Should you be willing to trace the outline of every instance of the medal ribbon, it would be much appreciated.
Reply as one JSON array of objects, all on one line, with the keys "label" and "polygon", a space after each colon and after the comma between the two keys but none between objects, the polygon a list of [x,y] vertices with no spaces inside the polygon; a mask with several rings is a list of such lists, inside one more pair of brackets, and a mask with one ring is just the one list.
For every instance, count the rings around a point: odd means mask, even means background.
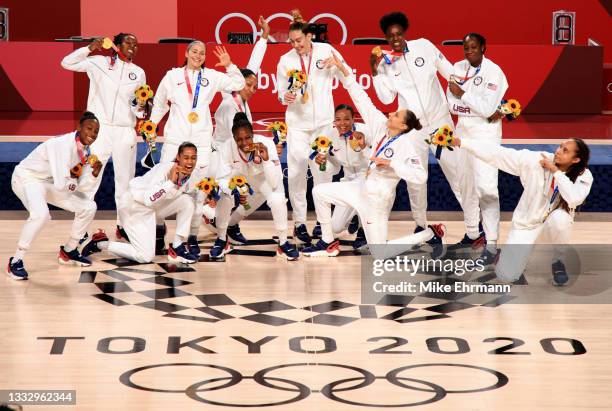
[{"label": "medal ribbon", "polygon": [[185,81],[190,99],[192,99],[192,111],[195,111],[195,109],[197,105],[199,94],[201,83],[202,74],[202,70],[199,71],[197,81],[195,92],[195,95],[193,92],[191,86],[189,77],[187,73],[187,67],[185,67],[184,71],[184,75]]},{"label": "medal ribbon", "polygon": [[75,141],[78,155],[80,159],[81,164],[84,165],[87,163],[87,159],[90,155],[90,151],[89,146],[85,146],[81,143],[80,139],[80,135],[78,131],[75,136]]},{"label": "medal ribbon", "polygon": [[[403,135],[405,133],[401,133],[391,138],[381,147],[382,142],[384,141],[387,136],[379,141],[379,142],[375,150],[376,152],[375,156],[374,157],[376,158],[392,143],[397,139]],[[373,163],[374,165],[374,161],[370,161],[368,167],[369,169]]]},{"label": "medal ribbon", "polygon": [[245,112],[245,110],[242,105],[241,103],[241,99],[238,94],[238,93],[234,91],[234,92],[231,93],[239,111],[240,112]]}]

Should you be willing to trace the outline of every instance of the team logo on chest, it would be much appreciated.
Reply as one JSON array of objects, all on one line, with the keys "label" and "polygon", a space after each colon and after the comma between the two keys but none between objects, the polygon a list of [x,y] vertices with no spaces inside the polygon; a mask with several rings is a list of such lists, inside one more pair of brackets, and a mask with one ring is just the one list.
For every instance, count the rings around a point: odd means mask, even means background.
[{"label": "team logo on chest", "polygon": [[318,69],[323,69],[324,67],[324,65],[323,60],[319,59],[320,60],[317,60],[315,64]]},{"label": "team logo on chest", "polygon": [[203,77],[202,78],[200,82],[202,87],[207,87],[209,84],[209,80],[207,78]]},{"label": "team logo on chest", "polygon": [[475,86],[477,86],[481,84],[483,79],[482,78],[481,76],[476,76],[478,77],[475,77],[473,82]]},{"label": "team logo on chest", "polygon": [[425,60],[421,57],[419,57],[415,59],[415,64],[417,67],[421,67],[425,64]]},{"label": "team logo on chest", "polygon": [[128,75],[129,79],[133,81],[136,80],[137,77],[135,73],[131,72]]},{"label": "team logo on chest", "polygon": [[393,157],[394,153],[394,150],[391,148],[386,148],[383,153],[385,157],[389,158]]}]

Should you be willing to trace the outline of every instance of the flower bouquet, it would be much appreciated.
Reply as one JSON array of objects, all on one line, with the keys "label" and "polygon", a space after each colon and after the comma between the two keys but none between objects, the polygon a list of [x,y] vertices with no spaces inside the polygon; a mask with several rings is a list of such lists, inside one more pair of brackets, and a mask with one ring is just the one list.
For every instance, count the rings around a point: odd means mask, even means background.
[{"label": "flower bouquet", "polygon": [[306,85],[308,78],[307,74],[300,70],[294,69],[287,72],[289,85],[288,89],[291,94],[297,95],[300,91],[302,95],[301,102],[306,103],[309,97],[306,89]]},{"label": "flower bouquet", "polygon": [[[232,193],[238,202],[239,204],[239,196],[252,195],[254,192],[248,183],[246,177],[240,175],[238,176],[234,176],[230,181],[229,185],[229,189],[232,190]],[[245,210],[248,210],[252,207],[246,202],[242,204]]]},{"label": "flower bouquet", "polygon": [[498,111],[505,115],[506,118],[510,121],[512,121],[519,117],[521,112],[521,105],[517,100],[513,99],[507,100],[502,100],[498,107]]},{"label": "flower bouquet", "polygon": [[[332,149],[333,147],[330,139],[324,136],[318,136],[312,144],[311,147],[313,151],[309,157],[312,161],[319,154],[327,156],[328,154],[333,155]],[[326,171],[326,161],[319,165],[319,171]]]},{"label": "flower bouquet", "polygon": [[453,140],[453,131],[451,127],[446,124],[430,133],[429,138],[424,140],[429,144],[433,144],[437,146],[435,155],[437,159],[440,159],[441,154],[444,147],[451,151],[453,151],[451,144]]}]

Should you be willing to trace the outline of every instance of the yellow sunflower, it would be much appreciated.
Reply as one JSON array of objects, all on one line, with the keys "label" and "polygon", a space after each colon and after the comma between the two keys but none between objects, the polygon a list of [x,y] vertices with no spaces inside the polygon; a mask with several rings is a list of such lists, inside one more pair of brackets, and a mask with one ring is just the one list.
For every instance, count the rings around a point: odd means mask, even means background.
[{"label": "yellow sunflower", "polygon": [[286,134],[287,132],[287,127],[286,123],[283,122],[279,122],[279,129],[278,129],[282,134]]},{"label": "yellow sunflower", "polygon": [[296,76],[297,80],[303,83],[305,83],[307,80],[307,76],[305,72],[299,71]]},{"label": "yellow sunflower", "polygon": [[330,141],[327,137],[323,136],[319,136],[316,140],[316,145],[320,148],[325,148],[329,147],[330,143]]},{"label": "yellow sunflower", "polygon": [[521,109],[521,105],[520,104],[517,100],[513,99],[511,99],[507,102],[508,106],[512,109],[512,111],[520,110]]}]

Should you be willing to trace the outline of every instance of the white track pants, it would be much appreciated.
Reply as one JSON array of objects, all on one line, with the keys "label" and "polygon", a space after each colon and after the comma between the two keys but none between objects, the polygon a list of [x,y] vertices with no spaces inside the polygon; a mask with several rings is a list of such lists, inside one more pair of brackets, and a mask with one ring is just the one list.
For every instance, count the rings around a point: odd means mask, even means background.
[{"label": "white track pants", "polygon": [[387,241],[389,215],[393,204],[393,196],[386,200],[373,193],[369,195],[366,191],[364,181],[354,181],[350,182],[337,182],[318,185],[313,191],[318,220],[321,225],[323,242],[333,242],[334,236],[332,225],[332,218],[331,205],[341,206],[354,209],[357,213],[362,223],[368,245],[401,244],[408,245],[404,251],[409,250],[414,244],[419,244],[432,238],[433,232],[428,228],[422,232],[391,241]]},{"label": "white track pants", "polygon": [[501,255],[496,267],[496,273],[499,278],[506,281],[511,282],[518,280],[525,269],[526,268],[533,245],[540,236],[543,235],[542,239],[543,243],[556,245],[554,249],[555,258],[563,260],[566,246],[570,241],[573,222],[573,218],[565,210],[557,209],[549,214],[544,223],[532,229],[518,229],[513,227],[508,236],[506,243],[507,246],[502,247]]},{"label": "white track pants", "polygon": [[[500,209],[498,187],[498,169],[477,158],[467,150],[458,149],[457,155],[460,167],[457,167],[466,232],[473,235],[478,233],[478,226],[480,219],[480,213],[482,213],[482,221],[487,240],[492,241],[498,241],[500,214]],[[456,132],[461,138],[479,140],[501,145],[501,125],[470,126],[469,121],[460,119]]]},{"label": "white track pants", "polygon": [[70,238],[77,241],[83,237],[97,210],[96,203],[88,198],[84,193],[78,192],[59,191],[54,187],[53,183],[25,178],[14,171],[11,182],[12,189],[28,211],[29,216],[22,229],[18,244],[18,248],[28,249],[32,242],[43,227],[51,218],[49,211],[48,203],[65,210],[74,212],[75,216],[70,234]]},{"label": "white track pants", "polygon": [[108,251],[122,257],[142,263],[151,262],[155,256],[155,242],[156,214],[164,217],[176,214],[176,235],[186,240],[190,230],[191,221],[194,210],[194,202],[191,196],[182,194],[167,205],[156,211],[133,200],[131,193],[127,191],[121,199],[119,205],[119,213],[131,243],[109,242]]},{"label": "white track pants", "polygon": [[[128,191],[129,185],[129,181],[134,178],[135,174],[137,149],[137,136],[134,128],[115,126],[104,124],[100,124],[100,128],[98,136],[96,140],[91,146],[91,153],[96,155],[103,164],[103,168],[99,175],[102,176],[106,165],[112,155],[115,180],[115,202],[117,209],[120,200],[123,194]],[[93,200],[103,178],[99,178],[96,188],[89,193],[89,197]],[[117,219],[117,224],[122,225],[118,212]]]},{"label": "white track pants", "polygon": [[219,237],[223,238],[226,234],[228,225],[235,225],[258,208],[265,201],[271,210],[272,214],[274,227],[280,237],[286,237],[288,226],[287,200],[285,197],[284,188],[281,182],[274,191],[265,179],[264,174],[260,174],[250,178],[249,183],[253,189],[254,194],[248,197],[248,202],[251,208],[247,210],[241,205],[230,215],[234,202],[234,198],[225,194],[221,194],[221,199],[217,205],[216,223]]},{"label": "white track pants", "polygon": [[[413,219],[418,226],[425,228],[427,227],[427,219],[426,215],[427,207],[427,183],[423,184],[415,184],[406,182]],[[457,175],[457,150],[451,151],[444,149],[438,162],[452,190],[461,205],[460,196],[459,183]],[[424,168],[428,173],[428,168],[429,154],[430,150],[435,154],[436,147],[426,143],[421,134],[417,134],[412,137],[412,142]],[[449,120],[445,119],[435,122],[434,126],[427,127],[423,130],[428,134],[437,128],[446,125],[453,126],[449,116]]]},{"label": "white track pants", "polygon": [[307,173],[309,165],[313,180],[314,187],[322,183],[330,183],[336,171],[334,166],[328,160],[326,172],[319,171],[319,167],[314,160],[310,160],[309,157],[312,151],[311,146],[312,142],[319,136],[330,136],[334,128],[330,125],[313,130],[307,131],[297,130],[289,128],[287,138],[288,187],[289,189],[289,195],[293,211],[293,219],[295,224],[305,224],[307,219],[307,201],[306,197],[307,185]]}]

